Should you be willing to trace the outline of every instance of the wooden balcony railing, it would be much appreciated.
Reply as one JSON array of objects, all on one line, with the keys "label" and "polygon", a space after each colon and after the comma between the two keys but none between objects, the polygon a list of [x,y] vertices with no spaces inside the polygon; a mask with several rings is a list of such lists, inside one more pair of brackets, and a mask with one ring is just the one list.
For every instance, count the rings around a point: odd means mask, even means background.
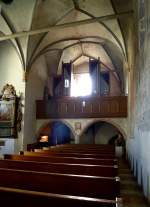
[{"label": "wooden balcony railing", "polygon": [[104,118],[111,117],[109,118],[118,117],[127,117],[127,96],[118,96],[110,97],[106,96],[108,97],[84,97],[76,98],[70,97],[56,98],[52,98],[52,99],[47,101],[43,100],[37,100],[36,103],[36,118],[39,119],[60,118]]}]

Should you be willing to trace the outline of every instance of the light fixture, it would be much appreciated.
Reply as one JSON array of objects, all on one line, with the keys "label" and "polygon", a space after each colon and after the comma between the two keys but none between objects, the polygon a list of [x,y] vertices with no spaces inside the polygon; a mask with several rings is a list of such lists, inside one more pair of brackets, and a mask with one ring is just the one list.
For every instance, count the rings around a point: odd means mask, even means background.
[{"label": "light fixture", "polygon": [[40,137],[40,142],[48,142],[48,135],[44,135]]}]

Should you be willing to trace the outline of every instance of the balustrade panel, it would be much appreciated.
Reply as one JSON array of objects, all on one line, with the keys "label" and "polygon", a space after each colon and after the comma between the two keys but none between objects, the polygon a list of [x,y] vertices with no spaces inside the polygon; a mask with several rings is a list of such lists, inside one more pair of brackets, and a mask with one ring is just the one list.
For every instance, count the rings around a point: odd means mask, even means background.
[{"label": "balustrade panel", "polygon": [[89,118],[114,117],[127,117],[127,96],[116,96],[112,97],[97,97],[75,98],[69,97],[57,98],[46,101],[44,100],[37,100],[36,105],[36,118],[38,119],[53,118]]}]

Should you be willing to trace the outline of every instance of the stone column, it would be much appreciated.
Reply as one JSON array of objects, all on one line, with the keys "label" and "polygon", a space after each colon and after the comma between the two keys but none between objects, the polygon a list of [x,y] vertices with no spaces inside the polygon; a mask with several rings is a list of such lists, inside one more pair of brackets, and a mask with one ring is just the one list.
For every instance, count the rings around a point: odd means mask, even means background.
[{"label": "stone column", "polygon": [[75,144],[79,144],[79,136],[80,135],[76,134],[75,139]]}]

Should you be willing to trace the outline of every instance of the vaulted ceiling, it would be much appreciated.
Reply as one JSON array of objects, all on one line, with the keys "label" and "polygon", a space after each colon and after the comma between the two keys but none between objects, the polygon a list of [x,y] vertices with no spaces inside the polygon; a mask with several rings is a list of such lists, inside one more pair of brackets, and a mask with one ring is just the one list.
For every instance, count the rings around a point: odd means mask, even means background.
[{"label": "vaulted ceiling", "polygon": [[[9,39],[13,45],[22,63],[23,70],[30,70],[35,62],[40,56],[44,56],[48,69],[48,75],[54,75],[61,72],[61,61],[68,62],[72,61],[74,64],[79,66],[88,61],[88,58],[100,58],[102,65],[116,74],[120,80],[123,80],[123,63],[128,61],[126,32],[128,28],[129,21],[132,21],[132,0],[49,0],[14,0],[11,4],[7,4],[0,2],[1,6],[0,25],[0,41],[5,41]],[[89,21],[93,19],[93,22]]]}]

